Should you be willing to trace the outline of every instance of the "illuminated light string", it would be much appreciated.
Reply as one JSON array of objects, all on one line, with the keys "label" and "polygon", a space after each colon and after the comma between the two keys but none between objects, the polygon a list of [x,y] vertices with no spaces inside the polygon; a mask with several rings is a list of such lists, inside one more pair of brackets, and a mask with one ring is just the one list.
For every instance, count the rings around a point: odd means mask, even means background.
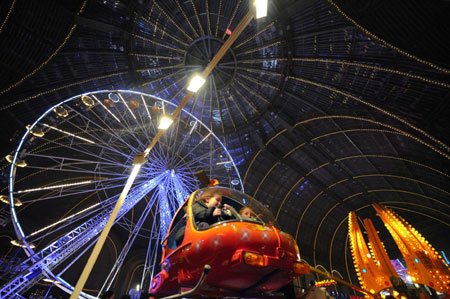
[{"label": "illuminated light string", "polygon": [[[255,48],[248,50],[244,52],[237,53],[236,56],[239,56],[255,52],[268,48],[274,47],[279,45],[283,42],[282,41],[278,41],[276,42],[275,42],[268,44]],[[275,58],[274,60],[276,60]]]},{"label": "illuminated light string", "polygon": [[80,185],[87,184],[94,182],[99,182],[97,181],[87,180],[89,181],[84,181],[72,183],[56,185],[44,187],[33,188],[22,190],[16,191],[12,193],[15,194],[19,194],[23,193],[39,191],[53,189],[58,188],[62,188]]},{"label": "illuminated light string", "polygon": [[157,82],[161,82],[165,79],[170,78],[168,77],[173,76],[179,73],[184,71],[184,69],[181,69],[177,71],[169,74],[163,77],[159,77],[159,78],[154,80],[142,83],[141,86],[149,85],[154,83]]},{"label": "illuminated light string", "polygon": [[[165,17],[173,23],[178,30],[182,33],[191,41],[193,40],[193,38],[187,34],[185,30],[184,30],[176,23],[164,9],[159,6],[156,1],[153,1],[153,5],[155,5]],[[155,26],[156,28],[156,25]]]},{"label": "illuminated light string", "polygon": [[[239,90],[240,89],[235,89],[236,93],[240,96],[240,98],[245,100],[248,105],[258,114],[261,114],[259,110],[250,102],[248,101],[247,97],[242,94]],[[238,82],[240,81],[234,81],[237,83],[242,86],[244,86]],[[259,96],[254,93],[254,92],[250,91],[251,93],[257,95],[255,96]],[[244,88],[245,90],[245,87]],[[248,89],[247,90],[248,92]]]},{"label": "illuminated light string", "polygon": [[[376,122],[376,123],[393,129],[397,131],[391,131],[375,129],[357,129],[343,130],[335,132],[328,133],[311,139],[312,141],[317,140],[324,137],[329,136],[336,134],[351,132],[376,132],[397,134],[412,138],[417,141],[445,156],[446,157],[448,156],[432,146],[415,137],[404,132],[391,126]],[[301,147],[306,144],[304,143],[299,146],[295,147],[294,149],[290,151],[280,159],[272,165],[272,167],[266,173],[258,185],[253,195],[255,197],[261,186],[265,180],[275,167],[284,159],[290,154]],[[278,134],[268,141],[265,146],[266,146],[275,138],[288,130],[284,129],[280,134]],[[330,163],[326,163],[311,171],[313,172],[318,169],[329,164]],[[253,160],[248,169],[249,169],[250,169],[252,165],[254,160]],[[259,155],[259,151],[255,156]],[[298,124],[294,125],[295,128]],[[246,175],[244,179],[245,182]],[[248,171],[247,169],[246,176]]]},{"label": "illuminated light string", "polygon": [[180,56],[170,56],[152,55],[148,54],[132,53],[127,54],[130,56],[145,57],[150,58],[154,58],[170,60],[181,60],[184,58]]},{"label": "illuminated light string", "polygon": [[4,27],[8,21],[11,14],[15,6],[16,2],[16,0],[13,0],[13,1],[3,22],[1,26],[0,27],[0,34],[3,31]]},{"label": "illuminated light string", "polygon": [[341,61],[329,59],[299,58],[293,58],[292,61],[309,62],[317,62],[330,63],[350,66],[354,66],[363,68],[376,70],[391,73],[419,80],[432,84],[448,88],[450,88],[450,85],[446,83],[426,78],[422,76],[410,74],[410,73],[400,71],[393,69],[375,66],[358,63],[355,62]]},{"label": "illuminated light string", "polygon": [[134,71],[140,73],[140,72],[144,72],[152,70],[157,68],[159,70],[171,69],[176,68],[180,68],[184,67],[184,63],[180,63],[180,64],[165,66],[161,66],[149,68],[137,69]]},{"label": "illuminated light string", "polygon": [[421,63],[426,65],[432,68],[445,73],[450,74],[450,70],[439,66],[413,55],[387,42],[369,31],[363,27],[350,17],[342,11],[340,7],[331,0],[327,0],[346,20],[350,22],[354,25],[365,34],[371,38],[381,43],[385,46],[390,48],[407,57]]},{"label": "illuminated light string", "polygon": [[196,7],[193,0],[190,1],[195,15],[200,29],[203,37],[204,35],[205,37],[205,33],[200,21],[198,12],[197,11]]},{"label": "illuminated light string", "polygon": [[124,75],[124,74],[128,74],[128,71],[122,71],[124,72],[119,72],[111,74],[95,77],[68,84],[66,85],[43,92],[41,92],[35,95],[24,98],[25,99],[18,100],[10,104],[0,107],[0,111],[6,110],[7,109],[18,104],[20,104],[28,101],[35,98],[45,95],[50,94],[57,91],[74,86],[83,84],[88,82],[107,78]]},{"label": "illuminated light string", "polygon": [[[230,26],[234,19],[236,15],[237,11],[241,4],[242,0],[239,0],[237,4],[236,4],[231,17],[226,27],[226,28],[230,28]],[[222,37],[222,40],[224,40],[226,35],[226,33],[225,31]]]},{"label": "illuminated light string", "polygon": [[211,25],[210,15],[209,8],[209,4],[208,2],[210,1],[205,1],[206,7],[207,19],[208,35],[210,36],[212,35],[211,28],[212,28]]},{"label": "illuminated light string", "polygon": [[[60,51],[65,45],[68,41],[77,27],[77,23],[73,25],[68,34],[64,39],[63,41],[53,53],[49,56],[47,60],[46,60],[31,72],[14,84],[2,91],[0,91],[0,95],[4,95],[3,94],[18,86],[26,80],[35,74],[50,62]],[[83,12],[87,2],[87,0],[84,0],[84,1],[80,9],[77,14],[78,15],[79,15]],[[8,17],[13,7],[14,6],[12,6],[7,16]],[[14,1],[13,5],[14,5],[15,1]],[[3,27],[4,23],[2,26]]]},{"label": "illuminated light string", "polygon": [[[429,138],[443,147],[449,152],[450,148],[444,143],[430,135],[421,129],[411,124],[407,121],[375,105],[365,101],[357,97],[339,90],[330,86],[329,86],[309,80],[297,77],[292,76],[288,76],[288,78],[297,81],[333,91],[341,95],[345,96],[358,102],[364,105],[368,106],[389,116],[408,126],[414,130],[419,132]],[[447,155],[446,157],[448,159],[450,159]],[[411,138],[416,138],[415,136]]]},{"label": "illuminated light string", "polygon": [[234,47],[234,49],[236,49],[240,47],[246,43],[253,39],[257,36],[266,31],[270,27],[275,24],[275,21],[274,21],[270,23],[262,29],[257,32],[253,35]]},{"label": "illuminated light string", "polygon": [[192,30],[197,38],[199,37],[199,35],[195,29],[194,28],[191,22],[190,23],[190,19],[187,16],[179,1],[175,1],[179,8],[189,25]]},{"label": "illuminated light string", "polygon": [[[163,30],[157,27],[155,23],[153,22],[148,18],[146,18],[142,16],[141,19],[148,23],[150,25],[155,27],[155,31],[157,30],[158,30],[163,34],[161,35],[166,35],[168,36],[177,42],[187,47],[189,46],[188,44],[184,42],[179,39],[175,38],[172,34],[169,33],[165,30]],[[149,17],[151,14],[150,12]],[[155,34],[157,32],[153,33]]]},{"label": "illuminated light string", "polygon": [[147,38],[136,34],[129,34],[136,38],[144,41],[149,42],[155,45],[160,46],[160,47],[169,49],[177,52],[184,53],[186,52],[186,50],[177,48],[171,47],[165,44],[161,43],[158,42],[152,39]]},{"label": "illuminated light string", "polygon": [[104,203],[100,202],[93,205],[74,214],[65,218],[59,220],[53,223],[30,234],[28,237],[31,237],[43,231],[53,227],[61,223],[71,219],[85,212],[102,204]]},{"label": "illuminated light string", "polygon": [[80,136],[78,136],[74,134],[60,129],[53,126],[48,125],[44,123],[42,123],[40,124],[46,127],[62,133],[78,139],[88,142],[92,144],[95,144],[95,142]]}]

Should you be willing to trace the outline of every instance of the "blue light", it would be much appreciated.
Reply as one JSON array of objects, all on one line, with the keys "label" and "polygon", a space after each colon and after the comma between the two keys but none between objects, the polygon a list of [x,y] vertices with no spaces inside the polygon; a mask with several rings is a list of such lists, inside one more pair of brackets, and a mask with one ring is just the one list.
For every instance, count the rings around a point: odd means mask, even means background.
[{"label": "blue light", "polygon": [[231,182],[232,185],[238,185],[239,184],[239,180],[235,179],[234,178]]},{"label": "blue light", "polygon": [[366,273],[367,271],[364,267],[362,270],[363,273]]},{"label": "blue light", "polygon": [[112,101],[116,103],[119,102],[120,99],[119,98],[118,94],[114,93],[109,93],[108,96],[108,98]]},{"label": "blue light", "polygon": [[416,258],[414,259],[415,263],[419,263],[419,260]]},{"label": "blue light", "polygon": [[447,265],[448,264],[450,263],[444,251],[441,251],[441,254],[444,259]]}]

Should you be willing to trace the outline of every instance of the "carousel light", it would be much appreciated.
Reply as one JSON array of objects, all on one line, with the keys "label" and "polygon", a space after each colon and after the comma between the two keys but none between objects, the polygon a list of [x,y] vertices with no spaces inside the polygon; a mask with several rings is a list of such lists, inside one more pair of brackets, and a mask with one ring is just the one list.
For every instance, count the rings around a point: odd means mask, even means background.
[{"label": "carousel light", "polygon": [[168,115],[164,115],[160,120],[158,127],[158,129],[164,130],[168,129],[173,122],[173,121],[172,117]]},{"label": "carousel light", "polygon": [[59,106],[53,109],[53,110],[58,116],[63,117],[64,117],[64,118],[68,116],[68,113],[67,108],[66,110],[63,106]]},{"label": "carousel light", "polygon": [[[9,205],[10,203],[9,196],[5,195],[0,195],[0,201],[4,203]],[[22,204],[22,203],[19,199],[15,199],[14,204],[14,206],[21,206]]]},{"label": "carousel light", "polygon": [[195,75],[191,80],[188,87],[187,88],[188,91],[197,92],[202,86],[205,82],[206,80],[202,77],[199,75]]},{"label": "carousel light", "polygon": [[94,101],[90,96],[84,95],[81,98],[82,102],[86,107],[90,108],[94,106]]},{"label": "carousel light", "polygon": [[[45,133],[44,133],[42,129],[39,129],[35,127],[33,127],[30,131],[31,134],[37,137],[43,137]],[[27,124],[26,129],[29,130],[31,126]]]}]

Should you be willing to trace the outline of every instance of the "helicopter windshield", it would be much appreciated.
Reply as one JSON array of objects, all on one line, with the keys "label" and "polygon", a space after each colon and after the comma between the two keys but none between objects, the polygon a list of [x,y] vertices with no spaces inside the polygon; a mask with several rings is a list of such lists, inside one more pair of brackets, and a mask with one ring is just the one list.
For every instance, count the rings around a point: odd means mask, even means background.
[{"label": "helicopter windshield", "polygon": [[[194,200],[192,207],[197,229],[201,230],[206,229],[216,224],[231,221],[250,222],[263,225],[276,226],[275,220],[271,212],[258,201],[250,196],[236,190],[222,187],[211,187],[198,190],[194,193]],[[221,212],[222,217],[218,217],[214,223],[209,223],[205,224],[202,220],[200,214],[201,207],[198,206],[203,206],[203,209],[207,208],[207,204],[211,198],[219,199],[220,203],[216,206]]]}]

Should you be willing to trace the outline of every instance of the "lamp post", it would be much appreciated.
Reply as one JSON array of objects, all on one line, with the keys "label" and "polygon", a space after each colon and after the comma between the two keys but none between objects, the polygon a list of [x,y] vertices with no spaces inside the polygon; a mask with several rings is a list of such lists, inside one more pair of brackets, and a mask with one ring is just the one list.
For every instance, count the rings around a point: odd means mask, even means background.
[{"label": "lamp post", "polygon": [[[137,155],[134,160],[132,171],[128,179],[122,192],[119,197],[111,214],[90,256],[70,297],[70,299],[77,299],[88,278],[93,267],[103,246],[107,236],[133,183],[141,167],[146,161],[147,157],[152,149],[162,136],[171,123],[166,126],[159,126],[161,127],[156,135],[152,140],[143,153]],[[256,15],[258,7],[255,0],[255,8],[251,5],[248,13],[243,18],[229,37],[214,56],[198,78],[194,77],[191,81],[187,92],[185,96],[176,108],[172,114],[171,119],[175,120],[183,108],[194,94],[201,86],[205,80],[232,45],[237,38]]]}]

